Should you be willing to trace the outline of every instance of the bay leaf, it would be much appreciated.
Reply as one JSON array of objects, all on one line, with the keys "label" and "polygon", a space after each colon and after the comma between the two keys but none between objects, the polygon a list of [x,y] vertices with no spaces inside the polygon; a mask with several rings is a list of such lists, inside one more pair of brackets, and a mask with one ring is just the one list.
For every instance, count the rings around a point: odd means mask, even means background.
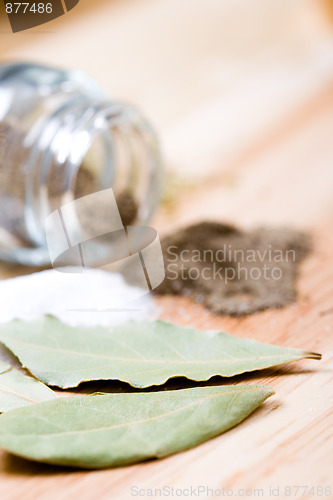
[{"label": "bay leaf", "polygon": [[10,370],[11,369],[11,365],[0,360],[0,375]]},{"label": "bay leaf", "polygon": [[102,395],[64,397],[11,411],[0,416],[0,447],[12,453],[32,460],[54,464],[87,468],[99,468],[130,464],[151,458],[163,457],[195,446],[226,431],[241,422],[265,400],[275,392],[268,387],[259,385],[230,385],[145,393],[121,393]]},{"label": "bay leaf", "polygon": [[132,321],[111,327],[76,328],[62,323],[53,316],[46,316],[38,320],[29,322],[18,320],[0,326],[0,341],[15,354],[23,365],[40,380],[47,384],[65,388],[76,387],[81,382],[93,380],[119,380],[139,388],[162,384],[172,377],[183,376],[195,381],[205,381],[216,375],[229,377],[245,372],[261,369],[304,358],[320,359],[320,355],[296,349],[279,347],[241,338],[234,337],[222,332],[208,331],[201,331],[191,328],[178,326],[162,321]]},{"label": "bay leaf", "polygon": [[19,407],[30,405],[36,403],[53,399],[57,397],[55,393],[49,388],[40,382],[33,378],[25,375],[17,370],[12,368],[9,364],[0,361],[0,412],[6,412]]}]

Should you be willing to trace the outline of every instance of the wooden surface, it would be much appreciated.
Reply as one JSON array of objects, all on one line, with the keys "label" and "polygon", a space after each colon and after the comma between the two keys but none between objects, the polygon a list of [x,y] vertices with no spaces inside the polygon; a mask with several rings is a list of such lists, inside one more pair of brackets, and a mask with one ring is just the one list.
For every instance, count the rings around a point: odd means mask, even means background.
[{"label": "wooden surface", "polygon": [[[5,29],[0,35],[7,45],[3,58],[31,58],[56,64],[75,65],[89,71],[122,98],[140,103],[157,125],[164,145],[167,167],[173,172],[169,185],[169,203],[160,209],[153,224],[163,234],[176,226],[206,218],[232,222],[246,228],[264,224],[292,226],[305,229],[313,235],[314,251],[302,266],[298,286],[298,302],[281,310],[266,311],[243,319],[214,316],[190,300],[165,297],[158,299],[162,317],[180,324],[224,330],[239,336],[324,353],[322,362],[308,360],[291,364],[277,370],[268,370],[246,377],[246,381],[270,384],[277,393],[246,421],[234,429],[192,450],[161,460],[105,471],[76,471],[31,463],[2,453],[0,464],[0,500],[71,499],[132,499],[131,488],[188,488],[200,485],[211,488],[232,488],[234,495],[241,496],[239,489],[263,489],[262,498],[269,499],[269,487],[280,487],[279,498],[287,498],[284,486],[331,486],[333,495],[333,176],[333,67],[330,55],[332,40],[328,22],[322,15],[321,4],[313,2],[294,3],[290,12],[292,29],[285,28],[284,15],[288,3],[281,1],[281,11],[272,12],[270,29],[248,28],[242,45],[240,36],[230,39],[232,30],[247,25],[236,20],[237,8],[222,9],[221,2],[209,0],[204,10],[200,1],[184,2],[179,10],[175,1],[103,2],[100,8],[90,14],[87,2],[81,0],[76,25],[65,18],[46,29],[20,35],[22,43]],[[7,278],[32,271],[0,263],[0,277]],[[102,27],[98,36],[84,37],[99,19]],[[257,16],[271,14],[260,9],[264,2],[256,1]],[[295,496],[293,489],[291,498],[317,498],[308,494]],[[223,39],[220,26],[230,30]],[[82,39],[81,49],[75,48]]]}]

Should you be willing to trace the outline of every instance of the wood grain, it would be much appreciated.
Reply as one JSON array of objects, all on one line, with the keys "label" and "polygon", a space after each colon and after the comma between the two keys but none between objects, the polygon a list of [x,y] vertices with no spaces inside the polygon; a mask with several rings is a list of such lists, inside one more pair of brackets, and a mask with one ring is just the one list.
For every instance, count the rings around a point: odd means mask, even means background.
[{"label": "wood grain", "polygon": [[[164,16],[169,20],[175,12],[176,2],[152,2],[143,0],[140,9],[131,2],[111,2],[107,7],[110,17],[103,17],[103,49],[89,61],[101,40],[92,41],[88,53],[75,51],[73,45],[66,51],[68,41],[84,35],[91,20],[84,12],[75,26],[64,24],[62,33],[24,36],[24,47],[16,43],[8,46],[7,57],[24,57],[35,52],[40,60],[51,59],[72,65],[76,56],[78,65],[114,85],[117,94],[140,103],[156,121],[160,129],[170,168],[180,177],[186,169],[186,182],[178,184],[170,203],[161,208],[153,224],[163,234],[183,224],[208,218],[235,223],[245,228],[266,224],[292,226],[305,229],[313,235],[314,252],[302,265],[298,285],[298,301],[285,309],[267,311],[242,319],[215,316],[186,298],[162,297],[157,299],[163,318],[183,325],[224,330],[239,336],[324,353],[322,362],[308,360],[246,376],[247,383],[262,382],[272,386],[277,393],[246,421],[231,431],[194,449],[165,459],[112,470],[86,472],[31,463],[0,452],[0,500],[34,500],[71,499],[128,500],[132,498],[131,487],[158,489],[163,487],[186,488],[200,485],[212,488],[232,488],[236,496],[238,489],[263,489],[262,498],[269,499],[269,487],[280,487],[279,498],[286,498],[284,486],[331,486],[333,493],[332,470],[333,442],[333,187],[333,73],[329,61],[318,77],[318,82],[310,89],[305,86],[302,98],[295,107],[281,94],[285,113],[275,117],[268,128],[251,116],[247,117],[248,128],[257,123],[259,132],[247,142],[228,150],[225,145],[222,131],[203,126],[203,120],[213,124],[217,114],[213,103],[220,102],[222,113],[225,100],[224,75],[216,60],[227,55],[218,31],[221,12],[218,2],[210,1],[210,8],[217,16],[210,39],[204,37],[210,27],[207,16],[201,33],[198,18],[189,15],[187,34],[198,42],[177,55],[182,33],[180,20],[170,45],[170,31],[163,29],[159,37],[156,25],[151,34],[154,43],[143,35],[139,52],[123,38],[133,28],[134,41],[144,26],[151,26]],[[315,25],[312,17],[313,28],[301,51],[306,60],[301,68],[307,68],[307,52],[313,43],[326,41],[327,31],[321,38],[320,21]],[[0,268],[1,279],[33,271],[1,263]],[[131,54],[139,59],[143,77],[134,79],[137,68],[130,59]],[[114,47],[115,41],[124,41],[125,61]],[[183,21],[188,14],[188,2],[178,13]],[[238,68],[238,78],[249,74],[243,63]],[[103,16],[103,10],[96,10],[94,20]],[[43,36],[46,44],[39,45],[36,36]],[[192,137],[202,132],[202,142]],[[153,92],[149,81],[153,81],[157,91]],[[105,29],[108,21],[115,31]],[[286,36],[293,47],[293,35]],[[296,498],[317,498],[308,494]],[[213,498],[204,493],[200,498]],[[115,77],[113,68],[119,69]]]}]

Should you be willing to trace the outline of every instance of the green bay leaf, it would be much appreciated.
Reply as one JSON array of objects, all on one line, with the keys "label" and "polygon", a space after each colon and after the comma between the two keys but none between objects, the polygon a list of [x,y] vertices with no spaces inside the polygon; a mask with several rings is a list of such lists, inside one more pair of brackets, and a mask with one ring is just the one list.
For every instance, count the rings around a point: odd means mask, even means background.
[{"label": "green bay leaf", "polygon": [[5,362],[1,361],[0,362],[0,375],[10,370],[11,369],[11,365]]},{"label": "green bay leaf", "polygon": [[313,358],[320,359],[320,355],[296,349],[279,347],[241,338],[234,337],[222,332],[202,331],[191,328],[178,326],[162,321],[132,321],[112,327],[75,328],[65,324],[51,316],[46,316],[38,320],[29,322],[18,320],[0,326],[0,341],[16,355],[24,366],[40,380],[47,384],[64,388],[77,387],[81,382],[93,380],[119,380],[128,383],[134,387],[142,388],[165,383],[168,379],[179,376],[183,376],[195,381],[205,381],[216,375],[227,377],[305,358]]},{"label": "green bay leaf", "polygon": [[145,393],[123,393],[62,398],[11,411],[0,416],[0,446],[12,453],[32,460],[54,464],[90,468],[99,468],[130,464],[151,458],[163,457],[195,446],[226,431],[241,422],[275,391],[265,386],[229,385],[231,386],[208,387]]},{"label": "green bay leaf", "polygon": [[55,393],[49,388],[40,382],[29,376],[27,376],[15,369],[12,369],[10,365],[1,361],[0,362],[0,412],[6,412],[19,407],[30,405],[36,403],[53,399],[57,397]]}]

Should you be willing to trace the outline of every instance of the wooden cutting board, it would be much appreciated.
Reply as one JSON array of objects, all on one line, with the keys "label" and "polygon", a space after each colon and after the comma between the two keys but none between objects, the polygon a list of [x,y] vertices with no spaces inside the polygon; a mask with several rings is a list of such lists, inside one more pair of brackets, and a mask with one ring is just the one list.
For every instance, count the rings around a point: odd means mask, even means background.
[{"label": "wooden cutting board", "polygon": [[[72,499],[127,500],[135,497],[146,498],[151,490],[159,489],[186,497],[187,488],[203,487],[200,498],[213,498],[207,488],[214,490],[231,489],[234,496],[241,496],[243,490],[265,499],[272,497],[271,488],[282,498],[316,498],[330,486],[333,495],[333,221],[333,80],[331,63],[323,56],[317,79],[313,75],[318,57],[325,53],[324,45],[331,42],[323,23],[318,21],[312,32],[313,41],[324,44],[314,59],[308,58],[309,40],[303,42],[301,71],[313,78],[313,85],[302,85],[302,96],[295,107],[286,94],[280,93],[280,105],[271,107],[266,116],[262,108],[257,112],[262,118],[241,115],[229,125],[234,130],[229,139],[243,133],[244,141],[227,148],[219,115],[236,96],[225,99],[225,77],[216,63],[219,22],[213,23],[216,37],[205,38],[210,26],[203,10],[203,32],[187,1],[176,13],[184,21],[197,45],[188,48],[191,85],[186,68],[177,57],[177,39],[181,51],[181,31],[179,25],[168,49],[168,31],[162,28],[160,38],[156,26],[160,15],[168,19],[175,11],[176,3],[141,1],[141,12],[133,2],[110,2],[107,7],[112,34],[106,30],[104,9],[93,13],[104,22],[104,35],[90,42],[103,69],[72,48],[75,37],[84,35],[91,20],[83,9],[73,27],[66,19],[51,33],[41,30],[21,36],[25,44],[12,43],[8,31],[0,34],[7,43],[6,57],[27,58],[37,51],[37,58],[72,65],[74,61],[63,48],[70,42],[69,54],[77,54],[77,65],[103,77],[108,82],[114,80],[117,94],[140,103],[156,119],[173,176],[169,180],[169,203],[161,207],[153,224],[162,234],[184,224],[205,219],[233,222],[245,228],[266,224],[298,227],[308,231],[313,235],[314,252],[303,264],[298,282],[298,298],[296,303],[283,309],[263,312],[243,319],[215,316],[186,298],[164,297],[158,299],[162,318],[181,324],[206,329],[220,329],[239,336],[324,353],[322,362],[308,360],[246,376],[247,383],[261,382],[272,386],[277,393],[242,424],[227,433],[191,450],[160,460],[111,470],[86,472],[31,463],[0,452],[0,500]],[[134,79],[138,69],[130,65],[131,43],[124,41],[127,58],[122,69],[119,53],[111,43],[115,41],[117,26],[129,31],[145,39],[140,48],[150,50],[149,57],[141,54],[143,77]],[[0,278],[8,278],[33,271],[1,263]],[[248,69],[240,64],[232,88],[243,79],[250,78]],[[163,69],[159,54],[170,69],[167,57],[175,57],[174,76]],[[210,1],[211,16],[222,14],[218,2]],[[249,73],[254,76],[276,60],[269,58],[256,70]],[[145,23],[155,41],[149,45],[143,30]],[[285,80],[296,96],[293,77]],[[236,124],[244,118],[247,127],[238,129]],[[258,133],[250,136],[246,133],[256,127]],[[137,30],[133,12],[139,13]],[[197,14],[202,6],[195,0]],[[147,82],[152,79],[155,86],[147,87]],[[155,58],[158,70],[151,68]],[[285,110],[280,114],[276,112],[280,106]],[[221,57],[228,60],[221,48]]]}]

